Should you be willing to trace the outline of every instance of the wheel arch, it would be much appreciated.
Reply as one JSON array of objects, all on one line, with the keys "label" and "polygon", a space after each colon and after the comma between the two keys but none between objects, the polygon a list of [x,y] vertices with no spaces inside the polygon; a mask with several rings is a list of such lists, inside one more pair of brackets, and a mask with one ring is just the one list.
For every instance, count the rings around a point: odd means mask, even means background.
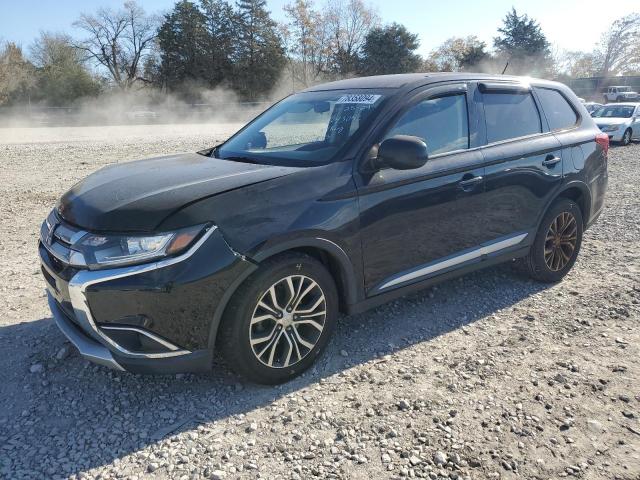
[{"label": "wheel arch", "polygon": [[563,187],[548,203],[545,208],[541,213],[539,217],[538,224],[539,225],[547,211],[558,198],[567,198],[574,201],[580,209],[583,219],[584,225],[587,225],[591,212],[591,194],[587,185],[580,181],[572,181],[563,186]]},{"label": "wheel arch", "polygon": [[301,238],[284,242],[255,254],[252,259],[259,263],[280,254],[287,252],[299,252],[310,256],[321,262],[328,270],[334,279],[337,288],[340,301],[340,310],[345,311],[345,305],[355,303],[362,298],[362,290],[357,287],[363,283],[358,283],[356,272],[349,256],[341,247],[331,240],[319,237]]},{"label": "wheel arch", "polygon": [[218,331],[225,311],[229,302],[237,290],[247,278],[259,268],[260,263],[281,254],[289,252],[299,252],[310,256],[318,260],[326,267],[336,283],[340,304],[340,311],[347,312],[346,305],[356,303],[362,299],[362,289],[357,287],[363,283],[358,283],[358,277],[347,253],[337,244],[327,239],[315,237],[313,238],[302,238],[285,242],[260,251],[251,257],[252,267],[248,269],[234,281],[224,294],[214,313],[210,328],[209,341],[209,349],[214,349]]}]

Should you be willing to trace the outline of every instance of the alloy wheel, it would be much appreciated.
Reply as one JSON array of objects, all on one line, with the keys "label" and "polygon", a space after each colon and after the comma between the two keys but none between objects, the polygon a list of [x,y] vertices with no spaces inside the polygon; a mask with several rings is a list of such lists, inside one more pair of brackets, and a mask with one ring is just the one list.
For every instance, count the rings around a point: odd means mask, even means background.
[{"label": "alloy wheel", "polygon": [[319,340],[324,329],[326,318],[326,301],[324,293],[318,283],[305,275],[291,275],[279,280],[263,293],[254,310],[249,327],[249,339],[253,353],[260,362],[271,368],[286,368],[297,364],[311,352]]},{"label": "alloy wheel", "polygon": [[562,212],[552,221],[547,233],[545,240],[544,254],[545,262],[548,268],[553,271],[558,271],[564,268],[568,264],[575,252],[577,241],[577,223],[575,218],[571,212]]},{"label": "alloy wheel", "polygon": [[631,134],[630,130],[626,130],[623,136],[622,142],[624,145],[628,145],[630,143],[631,139]]}]

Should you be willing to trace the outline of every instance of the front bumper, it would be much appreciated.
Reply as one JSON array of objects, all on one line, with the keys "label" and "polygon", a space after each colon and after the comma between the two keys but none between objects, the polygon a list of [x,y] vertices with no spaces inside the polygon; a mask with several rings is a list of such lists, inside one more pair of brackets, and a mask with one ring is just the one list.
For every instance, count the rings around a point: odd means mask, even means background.
[{"label": "front bumper", "polygon": [[95,363],[118,370],[125,370],[114,358],[111,352],[103,345],[87,336],[82,330],[77,327],[74,323],[64,312],[53,296],[51,292],[47,292],[49,308],[58,327],[67,338],[78,350],[83,357]]},{"label": "front bumper", "polygon": [[622,141],[622,137],[626,128],[627,127],[623,128],[619,128],[613,131],[604,131],[601,129],[602,132],[608,135],[610,141],[615,142],[620,142]]},{"label": "front bumper", "polygon": [[81,355],[91,361],[114,369],[143,373],[169,373],[202,371],[210,369],[216,329],[213,318],[219,318],[218,309],[223,307],[221,300],[236,278],[253,264],[238,256],[230,248],[214,226],[192,247],[182,255],[148,264],[104,270],[75,269],[62,263],[41,243],[39,248],[43,273],[47,284],[50,309],[59,328],[78,349]]}]

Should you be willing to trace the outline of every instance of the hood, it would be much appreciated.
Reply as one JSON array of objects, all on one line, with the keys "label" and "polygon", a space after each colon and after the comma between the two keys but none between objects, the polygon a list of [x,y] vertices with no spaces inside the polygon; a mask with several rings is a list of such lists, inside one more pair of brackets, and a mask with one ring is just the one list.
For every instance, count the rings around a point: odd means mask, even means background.
[{"label": "hood", "polygon": [[[262,165],[217,159],[193,153],[153,158],[108,166],[92,174],[72,187],[58,202],[58,212],[65,220],[84,229],[95,231],[127,232],[132,231],[153,231],[167,217],[184,206],[200,199],[293,173],[298,168]],[[201,221],[213,220],[209,218]]]},{"label": "hood", "polygon": [[629,118],[610,117],[608,118],[601,117],[593,118],[598,127],[604,126],[615,125],[621,125],[626,123],[631,119]]}]

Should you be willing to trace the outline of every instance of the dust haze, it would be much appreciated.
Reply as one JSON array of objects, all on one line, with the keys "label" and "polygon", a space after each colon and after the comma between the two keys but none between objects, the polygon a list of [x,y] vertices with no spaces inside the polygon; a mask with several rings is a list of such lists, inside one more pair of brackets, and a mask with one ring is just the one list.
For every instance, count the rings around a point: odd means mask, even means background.
[{"label": "dust haze", "polygon": [[39,104],[26,104],[0,108],[0,128],[36,127],[86,126],[152,124],[241,123],[245,123],[278,101],[292,93],[291,82],[283,80],[270,95],[253,102],[241,101],[233,90],[222,87],[211,89],[195,89],[189,92],[189,101],[176,94],[169,93],[150,87],[126,91],[114,89],[107,91],[96,97],[91,97],[79,100],[70,105],[55,107]]}]

